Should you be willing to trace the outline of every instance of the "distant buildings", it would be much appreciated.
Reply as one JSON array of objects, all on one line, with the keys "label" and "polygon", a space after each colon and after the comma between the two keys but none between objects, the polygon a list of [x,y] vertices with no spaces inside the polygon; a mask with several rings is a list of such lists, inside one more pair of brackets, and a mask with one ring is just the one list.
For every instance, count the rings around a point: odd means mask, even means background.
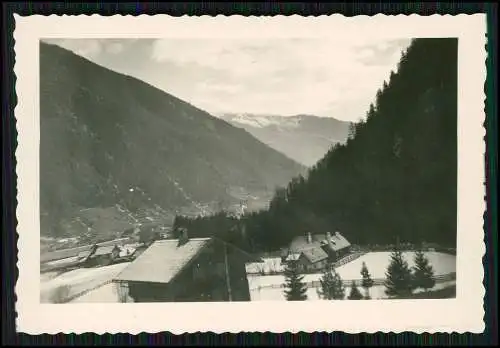
[{"label": "distant buildings", "polygon": [[82,252],[78,255],[79,263],[86,267],[105,266],[113,263],[130,261],[134,258],[135,249],[126,248],[122,248],[117,245],[111,246],[103,246],[93,245],[90,250]]},{"label": "distant buildings", "polygon": [[[89,251],[92,247],[92,245],[83,245],[77,247],[66,249],[60,249],[42,253],[41,252],[40,261],[43,264],[52,261],[60,260],[68,258],[76,257],[83,252]],[[114,240],[98,243],[96,245],[103,246],[112,246],[116,244],[120,245],[121,244],[125,244],[130,242],[130,238],[120,238]]]},{"label": "distant buildings", "polygon": [[351,245],[347,239],[337,232],[333,235],[329,232],[325,234],[318,234],[312,235],[310,232],[303,236],[294,237],[288,249],[284,250],[282,257],[283,262],[297,262],[300,271],[310,272],[323,269],[329,262],[333,263],[349,253]]},{"label": "distant buildings", "polygon": [[250,301],[250,296],[245,267],[245,263],[255,261],[256,258],[237,248],[218,239],[212,238],[188,238],[186,230],[179,239],[163,240],[156,241],[138,257],[113,280],[118,286],[118,292],[123,302],[131,301],[136,302],[179,302],[202,301]]}]

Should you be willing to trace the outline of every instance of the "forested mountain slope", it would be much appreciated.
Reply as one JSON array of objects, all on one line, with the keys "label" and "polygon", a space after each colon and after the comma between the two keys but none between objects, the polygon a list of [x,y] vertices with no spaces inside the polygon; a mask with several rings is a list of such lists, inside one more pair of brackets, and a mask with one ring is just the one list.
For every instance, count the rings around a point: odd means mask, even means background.
[{"label": "forested mountain slope", "polygon": [[[457,38],[434,39],[415,39],[402,57],[396,73],[392,73],[389,81],[383,83],[368,111],[366,121],[356,124],[351,131],[351,136],[345,145],[337,145],[331,150],[311,169],[307,178],[297,177],[284,189],[276,193],[269,210],[247,215],[242,220],[234,222],[241,233],[225,236],[260,250],[271,250],[287,244],[293,236],[303,234],[308,231],[315,233],[338,230],[353,243],[393,243],[397,241],[418,242],[424,241],[440,243],[455,247],[457,222]],[[181,219],[180,223],[190,225],[193,232],[203,234],[216,218],[187,221]]]},{"label": "forested mountain slope", "polygon": [[99,214],[124,222],[117,225],[119,229],[139,216],[151,219],[187,209],[199,212],[202,206],[213,204],[225,208],[238,203],[240,199],[247,197],[257,205],[265,206],[276,186],[285,185],[294,176],[304,171],[304,167],[262,143],[245,131],[235,127],[177,98],[134,78],[111,71],[57,46],[40,43],[40,187],[42,234],[49,235],[77,234],[93,227],[83,221],[80,212],[97,210]]}]

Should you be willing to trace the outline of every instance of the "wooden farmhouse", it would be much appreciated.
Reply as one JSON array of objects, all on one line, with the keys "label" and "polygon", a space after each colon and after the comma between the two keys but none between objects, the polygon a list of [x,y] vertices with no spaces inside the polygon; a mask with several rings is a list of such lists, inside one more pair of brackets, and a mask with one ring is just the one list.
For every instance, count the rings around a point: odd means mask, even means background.
[{"label": "wooden farmhouse", "polygon": [[169,239],[156,241],[138,257],[113,280],[118,286],[119,295],[122,302],[182,302],[205,301],[250,301],[249,287],[246,275],[245,263],[259,261],[257,258],[227,243],[215,238],[189,238],[185,230],[180,239]]}]

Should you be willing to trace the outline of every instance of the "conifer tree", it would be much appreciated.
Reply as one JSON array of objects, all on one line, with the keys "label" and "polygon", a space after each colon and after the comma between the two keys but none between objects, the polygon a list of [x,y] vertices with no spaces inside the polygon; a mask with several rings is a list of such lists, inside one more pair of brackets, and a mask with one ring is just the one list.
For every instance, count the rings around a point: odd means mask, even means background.
[{"label": "conifer tree", "polygon": [[414,271],[413,276],[413,282],[414,288],[421,288],[427,291],[435,286],[435,282],[434,275],[434,271],[432,266],[427,258],[421,250],[416,252],[414,260],[415,265],[413,268]]},{"label": "conifer tree", "polygon": [[320,284],[321,286],[319,290],[318,288],[318,296],[323,299],[333,299],[332,292],[333,294],[334,283],[334,279],[333,274],[330,269],[329,267],[326,267],[320,280]]},{"label": "conifer tree", "polygon": [[287,266],[284,273],[285,277],[285,291],[284,291],[287,301],[303,301],[307,300],[307,285],[303,281],[304,276],[299,274],[297,266],[295,262],[290,262]]},{"label": "conifer tree", "polygon": [[340,276],[331,265],[326,267],[322,277],[320,280],[321,287],[318,292],[318,295],[322,298],[328,300],[343,300],[345,297],[345,291],[342,280]]},{"label": "conifer tree", "polygon": [[412,294],[413,286],[413,281],[411,271],[406,260],[404,260],[401,250],[397,249],[391,253],[391,261],[386,271],[385,292],[389,297],[407,297]]},{"label": "conifer tree", "polygon": [[359,300],[363,299],[363,295],[361,293],[358,289],[356,285],[354,279],[351,284],[351,288],[350,293],[348,297],[349,300]]},{"label": "conifer tree", "polygon": [[334,278],[334,284],[333,299],[338,300],[343,300],[345,297],[345,289],[343,285],[343,282],[340,276],[335,270],[336,269],[331,269],[333,270]]},{"label": "conifer tree", "polygon": [[362,277],[362,284],[361,284],[365,291],[365,299],[370,299],[370,292],[369,294],[370,289],[374,284],[373,279],[372,279],[365,262],[363,262],[362,265],[361,273]]}]

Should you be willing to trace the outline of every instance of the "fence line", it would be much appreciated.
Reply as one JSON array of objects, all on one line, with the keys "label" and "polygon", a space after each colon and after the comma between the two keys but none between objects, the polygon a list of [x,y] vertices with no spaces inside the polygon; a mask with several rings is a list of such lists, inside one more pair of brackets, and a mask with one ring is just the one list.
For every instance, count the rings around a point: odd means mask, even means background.
[{"label": "fence line", "polygon": [[[456,280],[456,273],[454,272],[452,273],[435,276],[432,278],[437,282],[435,283],[440,283],[448,281]],[[277,289],[284,288],[286,284],[272,284],[268,285],[258,286],[249,290],[251,290],[272,289]],[[342,282],[344,286],[350,286],[354,280],[355,286],[361,286],[363,280],[357,279],[352,280],[343,280]],[[305,282],[308,288],[318,288],[322,286],[320,280],[313,280],[315,281]],[[373,280],[373,286],[380,286],[385,284],[386,278],[377,278]]]},{"label": "fence line", "polygon": [[[271,265],[269,265],[270,269],[266,271],[265,266],[257,267],[259,269],[256,271],[247,271],[247,274],[256,275],[284,275],[284,267],[282,264],[278,265],[274,263]],[[336,268],[345,265],[345,264],[354,260],[366,254],[368,251],[357,251],[343,257],[332,264]],[[312,270],[314,271],[305,272],[305,274],[312,273],[316,273],[318,270]]]},{"label": "fence line", "polygon": [[345,265],[345,264],[354,260],[366,254],[368,252],[364,251],[357,251],[342,258],[334,263],[333,262],[333,267],[336,268]]}]

